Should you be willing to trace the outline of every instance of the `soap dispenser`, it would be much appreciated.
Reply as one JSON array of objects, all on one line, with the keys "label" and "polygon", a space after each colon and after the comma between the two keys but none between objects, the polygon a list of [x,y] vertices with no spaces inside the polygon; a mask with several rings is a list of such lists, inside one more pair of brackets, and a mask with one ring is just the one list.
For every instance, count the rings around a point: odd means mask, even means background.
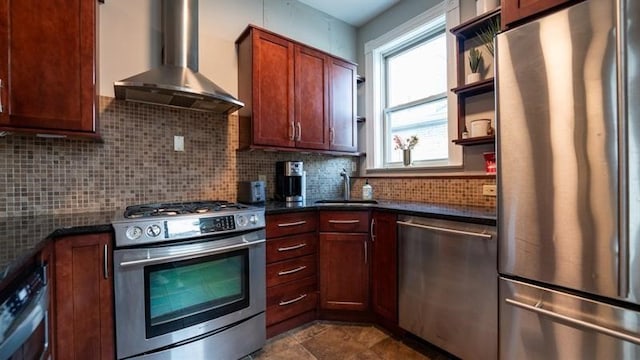
[{"label": "soap dispenser", "polygon": [[362,196],[363,200],[372,200],[373,196],[373,191],[372,186],[368,183],[368,179],[366,179],[365,184],[362,189]]}]

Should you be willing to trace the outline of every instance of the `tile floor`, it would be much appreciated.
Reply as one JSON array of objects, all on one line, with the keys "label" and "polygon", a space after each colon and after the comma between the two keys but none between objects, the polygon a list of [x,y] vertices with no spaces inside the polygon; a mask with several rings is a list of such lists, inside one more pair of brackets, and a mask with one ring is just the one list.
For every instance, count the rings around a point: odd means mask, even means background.
[{"label": "tile floor", "polygon": [[332,322],[317,321],[294,329],[270,339],[263,349],[242,360],[382,360],[446,360],[451,358],[435,349],[423,349],[419,352],[400,342],[374,326]]}]

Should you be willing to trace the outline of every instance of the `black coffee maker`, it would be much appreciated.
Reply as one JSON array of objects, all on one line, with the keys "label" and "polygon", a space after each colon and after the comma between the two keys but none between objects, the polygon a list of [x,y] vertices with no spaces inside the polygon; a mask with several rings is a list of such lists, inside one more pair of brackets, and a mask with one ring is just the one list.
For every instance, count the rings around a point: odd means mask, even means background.
[{"label": "black coffee maker", "polygon": [[288,202],[302,202],[304,197],[304,182],[303,161],[280,161],[276,163],[276,191],[275,196],[276,200]]}]

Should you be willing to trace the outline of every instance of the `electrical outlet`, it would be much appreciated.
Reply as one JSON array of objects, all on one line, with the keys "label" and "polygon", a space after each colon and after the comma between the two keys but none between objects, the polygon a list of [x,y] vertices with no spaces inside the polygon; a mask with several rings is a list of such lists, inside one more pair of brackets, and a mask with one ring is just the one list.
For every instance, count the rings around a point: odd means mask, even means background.
[{"label": "electrical outlet", "polygon": [[266,175],[262,174],[259,174],[258,177],[258,181],[262,181],[266,183]]},{"label": "electrical outlet", "polygon": [[176,135],[175,137],[174,135],[174,151],[180,152],[184,152],[185,151],[184,146],[184,138],[185,137]]},{"label": "electrical outlet", "polygon": [[497,194],[497,186],[495,185],[483,185],[482,188],[482,194],[485,196],[491,196],[495,197]]}]

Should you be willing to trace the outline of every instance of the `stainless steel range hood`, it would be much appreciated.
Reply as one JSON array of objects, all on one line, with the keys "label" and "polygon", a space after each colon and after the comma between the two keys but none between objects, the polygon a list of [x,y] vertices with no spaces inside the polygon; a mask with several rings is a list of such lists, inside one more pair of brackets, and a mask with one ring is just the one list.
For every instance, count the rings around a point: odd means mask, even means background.
[{"label": "stainless steel range hood", "polygon": [[114,83],[115,98],[123,100],[154,104],[186,109],[229,114],[245,105],[198,72],[198,0],[162,0],[163,43],[164,47],[163,65]]}]

